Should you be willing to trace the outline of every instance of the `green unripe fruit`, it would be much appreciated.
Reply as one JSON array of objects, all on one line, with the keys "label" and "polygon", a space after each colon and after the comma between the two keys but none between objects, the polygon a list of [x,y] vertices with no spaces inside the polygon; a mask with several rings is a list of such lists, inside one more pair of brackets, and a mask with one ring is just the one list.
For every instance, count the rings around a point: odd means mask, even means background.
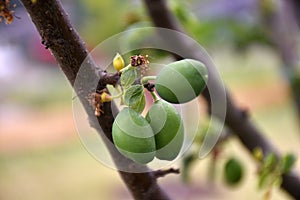
[{"label": "green unripe fruit", "polygon": [[155,135],[156,151],[156,158],[163,160],[172,160],[176,158],[180,151],[183,143],[184,137],[184,132],[183,123],[180,116],[175,108],[170,104],[162,100],[158,100],[151,106],[146,116],[146,119],[150,124]]},{"label": "green unripe fruit", "polygon": [[162,69],[157,76],[155,83],[155,87],[160,97],[167,101],[171,103],[184,103],[192,100],[200,94],[204,89],[208,80],[208,73],[206,68],[203,63],[192,59],[185,59],[175,62],[171,63],[162,68]]},{"label": "green unripe fruit", "polygon": [[119,152],[125,156],[133,160],[138,163],[145,164],[153,160],[155,155],[155,141],[154,134],[150,125],[140,114],[133,110],[128,108],[124,108],[117,116],[113,124],[112,131],[112,135],[114,143]]},{"label": "green unripe fruit", "polygon": [[233,186],[239,183],[241,180],[243,176],[243,170],[242,166],[239,161],[234,158],[231,158],[226,162],[224,172],[224,177],[227,184]]}]

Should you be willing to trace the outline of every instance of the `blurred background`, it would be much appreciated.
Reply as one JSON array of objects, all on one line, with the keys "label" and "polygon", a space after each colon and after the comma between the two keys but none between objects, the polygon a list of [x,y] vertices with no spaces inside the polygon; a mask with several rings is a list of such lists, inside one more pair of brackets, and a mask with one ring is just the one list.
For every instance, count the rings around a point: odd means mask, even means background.
[{"label": "blurred background", "polygon": [[[13,24],[0,23],[0,200],[30,200],[39,199],[48,200],[57,199],[61,200],[102,199],[131,199],[117,172],[96,161],[83,147],[77,135],[72,113],[72,89],[51,55],[50,51],[45,49],[36,30],[20,2],[15,0],[10,3],[16,5]],[[168,0],[169,5],[189,34],[193,37],[208,51],[218,68],[225,83],[231,91],[234,99],[240,107],[250,110],[250,117],[253,122],[275,146],[282,154],[291,153],[297,156],[300,154],[299,146],[300,142],[299,115],[294,99],[297,94],[298,79],[299,31],[296,23],[286,11],[292,8],[280,1],[264,0],[190,0],[186,1]],[[222,152],[215,167],[213,178],[209,172],[212,160],[211,156],[199,161],[195,161],[188,171],[190,179],[183,182],[181,175],[170,175],[158,181],[173,199],[260,199],[264,197],[268,189],[259,189],[256,163],[236,138],[232,137],[222,144]],[[72,22],[90,50],[102,41],[113,35],[130,28],[143,26],[150,21],[141,1],[135,0],[128,1],[114,0],[108,1],[86,0],[61,0]],[[240,183],[234,187],[225,184],[223,179],[224,163],[228,157],[233,156],[243,164],[244,176]],[[272,199],[291,199],[275,185],[272,189]],[[150,53],[150,57],[163,58],[168,54]],[[294,169],[300,175],[300,163],[296,162]]]}]

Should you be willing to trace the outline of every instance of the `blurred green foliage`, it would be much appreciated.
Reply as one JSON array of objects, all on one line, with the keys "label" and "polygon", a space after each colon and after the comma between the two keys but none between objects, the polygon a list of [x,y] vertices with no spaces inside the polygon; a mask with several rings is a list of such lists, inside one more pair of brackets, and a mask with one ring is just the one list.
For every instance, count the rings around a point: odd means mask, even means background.
[{"label": "blurred green foliage", "polygon": [[272,45],[272,43],[266,32],[264,27],[258,22],[252,23],[241,21],[228,16],[218,17],[203,20],[197,18],[191,10],[193,3],[190,3],[177,0],[173,0],[171,3],[171,8],[173,12],[177,17],[187,31],[199,42],[203,45],[207,47],[213,45],[217,45],[221,43],[231,44],[238,50],[245,50],[249,46],[254,43],[259,43],[265,45]]},{"label": "blurred green foliage", "polygon": [[82,3],[86,11],[85,18],[86,18],[83,27],[81,27],[81,32],[84,36],[87,43],[91,45],[95,45],[100,42],[119,32],[124,31],[125,27],[139,20],[139,13],[142,8],[138,5],[131,1],[114,0],[108,1],[86,0]]},{"label": "blurred green foliage", "polygon": [[[243,51],[253,44],[258,44],[272,46],[272,43],[265,29],[259,21],[252,23],[240,20],[227,16],[211,18],[203,20],[196,17],[196,13],[193,13],[191,8],[193,7],[195,2],[189,1],[184,1],[175,0],[167,2],[171,9],[176,16],[190,35],[204,46],[209,47],[222,44],[230,44],[235,47],[238,51]],[[81,3],[86,11],[83,16],[86,18],[82,27],[81,32],[88,44],[93,46],[117,33],[134,28],[139,28],[147,26],[152,26],[142,3],[134,1],[123,1],[119,0],[105,1],[87,0]],[[141,43],[149,38],[149,33],[137,33],[128,37],[127,45],[133,42],[132,46],[136,46],[136,43]]]},{"label": "blurred green foliage", "polygon": [[94,44],[103,40],[112,35],[121,31],[121,27],[124,25],[121,19],[123,18],[124,12],[126,8],[125,2],[120,0],[106,1],[89,0],[85,0],[83,4],[87,11],[86,13],[84,26],[81,29],[81,31],[84,36],[86,40],[89,44]]},{"label": "blurred green foliage", "polygon": [[259,182],[258,183],[259,188],[265,188],[269,189],[274,186],[280,186],[282,182],[282,176],[290,171],[294,165],[296,161],[296,156],[293,154],[289,153],[283,156],[281,159],[277,158],[275,154],[271,153],[267,155],[262,159],[258,169]]}]

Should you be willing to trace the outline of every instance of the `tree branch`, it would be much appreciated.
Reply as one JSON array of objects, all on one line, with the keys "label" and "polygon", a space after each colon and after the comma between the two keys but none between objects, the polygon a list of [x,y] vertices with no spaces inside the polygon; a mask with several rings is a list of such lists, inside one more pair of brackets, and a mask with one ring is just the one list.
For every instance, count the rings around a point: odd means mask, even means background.
[{"label": "tree branch", "polygon": [[[95,126],[99,134],[105,143],[117,168],[127,166],[128,169],[138,169],[144,171],[151,171],[145,166],[138,165],[121,155],[112,144],[112,135],[111,137],[112,126],[114,119],[112,109],[116,110],[114,103],[104,103],[103,108],[104,114],[96,118],[87,98],[90,91],[86,91],[86,88],[92,88],[97,86],[99,79],[95,72],[96,66],[92,59],[88,57],[88,52],[83,42],[69,21],[67,15],[63,9],[59,1],[55,0],[40,0],[36,1],[26,0],[21,0],[42,38],[42,42],[45,46],[45,47],[50,49],[57,62],[76,92],[87,113],[92,124],[100,124],[100,126]],[[144,200],[152,199],[165,200],[169,199],[157,184],[155,176],[153,172],[137,173],[132,173],[121,171],[118,172],[129,190],[135,199]],[[90,81],[76,82],[76,78],[83,62],[84,66],[84,72],[81,78]],[[86,82],[91,82],[91,87],[85,86]],[[100,85],[99,87],[105,88],[106,84]]]},{"label": "tree branch", "polygon": [[[244,111],[237,107],[232,99],[230,94],[227,89],[226,95],[227,105],[227,110],[225,122],[228,127],[232,130],[242,143],[249,151],[251,153],[256,147],[260,147],[263,151],[265,156],[266,155],[271,152],[272,152],[280,156],[276,150],[263,135],[263,133],[251,123]],[[144,0],[145,5],[152,20],[154,24],[158,27],[167,28],[178,31],[183,32],[181,27],[176,19],[172,14],[168,8],[165,0]],[[297,199],[300,199],[300,178],[292,172],[283,176],[283,182],[281,187],[292,196]],[[180,47],[189,54],[189,58],[193,58],[202,61],[207,59],[201,55],[202,53],[190,46],[188,42],[182,41],[175,41],[180,43]],[[220,90],[222,84],[216,81],[216,79],[210,79],[213,90]],[[203,94],[208,103],[210,104],[210,96],[208,90],[205,90]],[[214,75],[211,69],[208,69],[209,73],[209,77],[213,77]],[[164,41],[168,42],[167,37]],[[183,40],[185,38],[180,38]]]},{"label": "tree branch", "polygon": [[298,30],[297,23],[294,12],[292,2],[288,1],[283,1],[278,5],[274,2],[270,2],[271,6],[274,6],[274,9],[268,12],[264,11],[261,7],[262,22],[269,36],[272,40],[275,48],[281,57],[282,63],[282,67],[288,82],[293,95],[293,99],[297,110],[298,118],[300,118],[300,88],[299,83],[300,81],[298,61],[299,60],[298,51],[298,44],[297,40],[298,36]]}]

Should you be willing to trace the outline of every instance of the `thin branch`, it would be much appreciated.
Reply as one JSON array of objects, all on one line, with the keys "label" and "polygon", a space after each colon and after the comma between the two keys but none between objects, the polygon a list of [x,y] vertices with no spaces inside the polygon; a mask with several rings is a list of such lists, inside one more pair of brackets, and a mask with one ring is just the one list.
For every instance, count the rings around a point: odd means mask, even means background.
[{"label": "thin branch", "polygon": [[[232,99],[230,94],[227,89],[226,95],[227,105],[227,110],[225,122],[228,127],[230,128],[252,155],[254,148],[259,147],[263,150],[265,156],[266,155],[271,152],[275,153],[276,155],[280,157],[279,153],[276,150],[264,136],[264,134],[256,127],[251,122],[245,113],[242,109],[238,108]],[[183,32],[182,29],[177,20],[170,11],[167,6],[165,0],[144,0],[145,5],[152,20],[156,27],[168,28],[174,30]],[[297,199],[300,199],[300,178],[292,172],[283,176],[283,182],[281,187],[292,196]],[[190,46],[188,42],[182,41],[175,41],[180,43],[180,47],[190,55],[187,56],[202,61],[207,59],[201,55],[202,53]],[[210,79],[211,81],[212,88],[219,91],[221,87],[220,83],[215,81],[217,79]],[[210,105],[210,96],[208,90],[205,90],[203,96]],[[213,77],[212,70],[208,69],[210,77]]]},{"label": "thin branch", "polygon": [[[95,72],[96,66],[91,58],[88,57],[88,52],[82,40],[79,36],[74,28],[69,21],[67,15],[63,9],[59,1],[55,0],[40,0],[36,1],[28,0],[21,0],[32,20],[42,38],[42,42],[45,46],[45,47],[50,49],[57,62],[64,73],[75,90],[89,117],[89,120],[95,125],[96,129],[106,145],[116,166],[121,167],[127,166],[128,169],[136,168],[145,171],[151,171],[145,166],[138,165],[121,155],[112,144],[112,135],[111,137],[112,126],[114,119],[112,109],[117,110],[113,102],[111,103],[104,103],[103,108],[104,114],[96,118],[87,98],[90,92],[85,89],[97,86],[98,82],[98,77]],[[118,172],[129,190],[135,199],[144,200],[153,199],[164,200],[168,200],[168,197],[158,185],[155,177],[152,172],[138,173],[132,173],[121,171]],[[82,79],[89,80],[77,83],[76,78],[83,63],[85,67]],[[100,84],[100,90],[105,88],[106,84]],[[85,82],[91,83],[91,87],[86,87]],[[96,126],[95,124],[100,124],[100,126]]]},{"label": "thin branch", "polygon": [[300,77],[298,72],[299,70],[298,62],[299,58],[298,52],[299,46],[297,41],[299,32],[293,8],[293,4],[289,1],[282,1],[279,6],[274,2],[270,2],[270,4],[274,4],[274,9],[268,12],[264,12],[263,8],[261,8],[262,22],[269,36],[272,40],[275,48],[278,53],[281,57],[282,63],[281,65],[283,69],[293,95],[293,98],[297,112],[298,112],[298,119],[300,116],[300,90],[299,83]]},{"label": "thin branch", "polygon": [[162,170],[158,170],[153,172],[155,177],[158,178],[163,177],[169,174],[179,174],[180,172],[180,170],[179,169],[169,168],[170,169]]}]

